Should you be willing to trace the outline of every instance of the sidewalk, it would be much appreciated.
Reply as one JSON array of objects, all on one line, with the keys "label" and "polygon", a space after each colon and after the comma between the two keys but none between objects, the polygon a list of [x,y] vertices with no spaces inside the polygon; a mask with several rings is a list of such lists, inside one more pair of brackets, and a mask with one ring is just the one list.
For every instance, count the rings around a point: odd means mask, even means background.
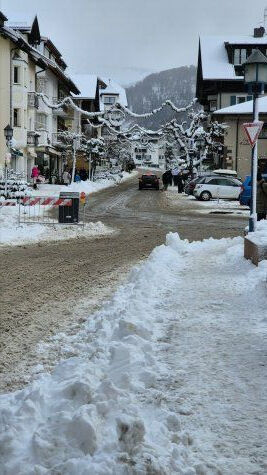
[{"label": "sidewalk", "polygon": [[214,199],[209,200],[211,201],[201,201],[197,200],[194,196],[190,195],[180,194],[177,193],[177,187],[169,187],[167,191],[166,196],[170,206],[174,206],[178,204],[186,208],[190,208],[191,212],[199,214],[228,214],[232,216],[242,216],[249,217],[249,207],[240,204],[238,200]]},{"label": "sidewalk", "polygon": [[231,475],[255,473],[262,475],[266,472],[265,456],[264,413],[267,401],[267,392],[264,383],[266,352],[265,348],[267,295],[266,290],[267,262],[263,260],[257,268],[243,258],[243,238],[237,238],[188,243],[180,240],[177,234],[168,234],[166,244],[154,249],[148,260],[132,271],[128,281],[98,313],[90,316],[77,333],[69,336],[61,334],[39,350],[45,353],[60,347],[63,361],[58,364],[51,375],[42,374],[42,368],[38,368],[39,375],[33,384],[19,392],[0,396],[0,419],[2,423],[0,465],[4,466],[6,475],[38,473],[63,473],[67,475],[156,473],[164,475],[181,474],[226,474]]}]

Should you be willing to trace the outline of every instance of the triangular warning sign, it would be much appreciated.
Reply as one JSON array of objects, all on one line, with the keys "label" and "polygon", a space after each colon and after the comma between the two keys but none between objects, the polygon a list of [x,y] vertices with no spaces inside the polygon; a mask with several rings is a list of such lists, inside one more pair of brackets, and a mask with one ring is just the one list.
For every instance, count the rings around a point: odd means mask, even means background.
[{"label": "triangular warning sign", "polygon": [[249,141],[251,146],[253,147],[255,144],[257,140],[262,129],[264,123],[261,121],[254,121],[256,122],[248,123],[244,123],[243,126],[244,129]]}]

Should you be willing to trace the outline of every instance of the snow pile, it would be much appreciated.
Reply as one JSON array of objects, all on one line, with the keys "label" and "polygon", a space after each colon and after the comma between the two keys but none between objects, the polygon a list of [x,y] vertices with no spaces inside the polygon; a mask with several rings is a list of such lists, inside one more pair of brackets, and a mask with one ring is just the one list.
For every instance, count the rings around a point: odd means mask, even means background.
[{"label": "snow pile", "polygon": [[71,191],[78,192],[93,193],[120,183],[129,179],[138,174],[135,170],[134,172],[130,173],[126,172],[114,173],[105,174],[101,175],[99,171],[99,178],[96,179],[96,181],[92,181],[88,180],[74,183],[68,186],[58,185],[38,184],[38,190],[32,190],[32,196],[59,196],[60,191],[67,192]]},{"label": "snow pile", "polygon": [[9,246],[29,244],[44,241],[53,241],[64,240],[83,237],[87,238],[110,234],[114,231],[101,222],[91,223],[86,223],[84,227],[80,226],[61,225],[57,224],[53,225],[37,224],[24,224],[18,225],[18,206],[13,207],[3,207],[0,211],[0,246]]},{"label": "snow pile", "polygon": [[67,187],[61,188],[61,191],[68,191],[85,192],[86,194],[96,192],[102,189],[108,188],[108,187],[116,185],[138,174],[135,172],[130,173],[126,172],[120,172],[122,173],[112,174],[111,173],[107,174],[99,175],[99,178],[96,179],[96,181],[91,181],[89,180],[73,183]]},{"label": "snow pile", "polygon": [[248,233],[248,235],[249,239],[259,245],[267,246],[267,220],[260,220],[262,221],[258,221],[256,227],[256,231],[253,233]]},{"label": "snow pile", "polygon": [[[58,364],[52,374],[44,374],[23,390],[0,396],[0,463],[6,475],[16,474],[25,475],[42,474],[87,475],[133,475],[139,473],[167,475],[176,473],[185,475],[229,473],[234,471],[221,472],[222,458],[217,462],[215,446],[210,449],[209,431],[201,426],[204,413],[200,416],[196,414],[197,420],[195,424],[196,436],[184,429],[184,418],[190,418],[192,411],[190,404],[186,404],[178,389],[187,372],[173,368],[175,375],[167,366],[162,355],[167,355],[171,345],[166,338],[166,326],[178,319],[188,325],[186,309],[177,299],[177,294],[182,290],[183,302],[187,299],[186,289],[182,286],[188,268],[190,275],[186,280],[186,286],[194,287],[194,280],[190,277],[194,266],[201,268],[198,279],[203,283],[203,267],[211,259],[213,269],[220,267],[221,282],[218,291],[226,290],[229,299],[241,295],[249,302],[247,294],[248,284],[256,296],[257,288],[263,285],[266,279],[267,263],[263,261],[257,269],[242,258],[243,240],[239,238],[190,243],[180,240],[177,234],[168,234],[165,246],[160,246],[153,251],[147,262],[132,271],[127,284],[119,288],[112,300],[84,323],[76,335],[58,335],[50,345],[61,345],[63,357],[68,358]],[[195,300],[199,311],[192,317],[206,321],[208,315],[218,318],[218,302],[208,305],[202,300],[203,288],[195,288]],[[215,386],[213,381],[210,406],[218,414],[219,407],[214,399]],[[238,461],[232,456],[234,464],[238,463],[240,473],[244,473],[241,455]],[[184,361],[177,359],[174,366],[183,368]],[[209,453],[206,457],[216,459],[213,463],[201,455],[201,451]],[[204,400],[200,399],[196,411],[201,411]],[[189,355],[193,350],[188,347],[189,341],[185,341]],[[168,407],[177,407],[177,412],[172,412]],[[235,266],[238,271],[230,278]],[[241,323],[235,318],[239,329]],[[225,463],[230,463],[226,454]],[[255,298],[252,303],[255,311]],[[200,381],[204,374],[195,380]],[[189,291],[188,298],[193,299]],[[194,329],[198,326],[195,320]]]}]

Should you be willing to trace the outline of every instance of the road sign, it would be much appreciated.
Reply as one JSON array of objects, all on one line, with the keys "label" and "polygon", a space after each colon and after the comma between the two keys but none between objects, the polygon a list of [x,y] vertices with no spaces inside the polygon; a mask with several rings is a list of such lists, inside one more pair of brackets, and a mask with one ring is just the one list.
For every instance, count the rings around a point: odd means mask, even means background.
[{"label": "road sign", "polygon": [[250,144],[253,147],[255,144],[257,140],[262,129],[264,123],[261,121],[255,121],[251,123],[244,123],[243,126],[244,129]]}]

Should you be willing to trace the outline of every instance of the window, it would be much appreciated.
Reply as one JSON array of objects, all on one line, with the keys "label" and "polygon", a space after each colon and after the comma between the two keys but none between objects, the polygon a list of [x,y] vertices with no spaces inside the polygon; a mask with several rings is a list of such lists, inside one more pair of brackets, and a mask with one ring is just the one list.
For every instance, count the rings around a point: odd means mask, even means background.
[{"label": "window", "polygon": [[234,182],[231,181],[226,178],[219,178],[218,180],[217,178],[218,184],[218,185],[225,186],[233,186],[235,185]]},{"label": "window", "polygon": [[232,106],[237,104],[244,103],[244,102],[252,100],[252,96],[250,95],[247,96],[243,95],[241,96],[230,96],[230,105]]},{"label": "window", "polygon": [[16,108],[13,111],[13,123],[14,127],[19,127],[21,126],[20,119],[20,109]]},{"label": "window", "polygon": [[218,185],[218,179],[214,179],[216,178],[208,180],[207,179],[207,183],[210,185]]},{"label": "window", "polygon": [[217,100],[211,100],[210,103],[210,110],[211,112],[216,111],[217,107]]},{"label": "window", "polygon": [[104,96],[103,100],[104,104],[114,104],[115,102],[115,97],[111,96]]},{"label": "window", "polygon": [[47,116],[45,114],[41,113],[39,113],[38,115],[37,113],[36,130],[47,130]]},{"label": "window", "polygon": [[246,61],[247,57],[247,50],[244,48],[236,48],[234,51],[234,65],[241,65]]},{"label": "window", "polygon": [[20,82],[20,67],[18,66],[14,66],[13,73],[13,80],[14,84],[19,84]]}]

